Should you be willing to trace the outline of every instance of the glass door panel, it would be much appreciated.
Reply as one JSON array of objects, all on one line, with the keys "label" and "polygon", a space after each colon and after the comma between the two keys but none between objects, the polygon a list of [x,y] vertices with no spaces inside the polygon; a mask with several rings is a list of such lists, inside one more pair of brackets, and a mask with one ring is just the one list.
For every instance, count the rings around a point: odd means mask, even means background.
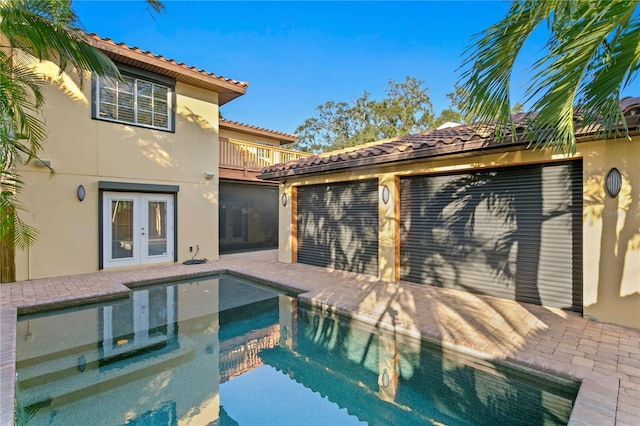
[{"label": "glass door panel", "polygon": [[172,196],[159,194],[150,195],[141,195],[142,205],[141,213],[143,226],[140,231],[142,240],[141,242],[143,249],[141,263],[153,263],[173,260],[174,237],[173,208],[173,200]]},{"label": "glass door panel", "polygon": [[133,200],[111,200],[111,259],[125,259],[134,257],[134,204]]},{"label": "glass door panel", "polygon": [[[146,233],[147,237],[147,256],[166,256],[168,250],[167,241],[167,229],[168,225],[167,220],[167,201],[149,201],[147,205],[148,214],[147,215],[147,228]],[[145,231],[143,228],[143,234]]]}]

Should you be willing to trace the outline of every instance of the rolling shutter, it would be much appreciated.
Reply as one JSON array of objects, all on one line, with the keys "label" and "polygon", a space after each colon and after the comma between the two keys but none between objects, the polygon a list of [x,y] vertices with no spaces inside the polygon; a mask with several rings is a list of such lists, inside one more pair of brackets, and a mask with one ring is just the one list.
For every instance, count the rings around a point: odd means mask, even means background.
[{"label": "rolling shutter", "polygon": [[297,191],[297,261],[301,263],[378,276],[378,211],[377,180],[367,180],[365,181],[349,182],[304,186],[299,187]]},{"label": "rolling shutter", "polygon": [[400,251],[401,279],[409,281],[497,296],[503,298],[546,306],[582,311],[582,161],[573,161],[496,169],[465,173],[408,177],[401,179],[400,230]]}]

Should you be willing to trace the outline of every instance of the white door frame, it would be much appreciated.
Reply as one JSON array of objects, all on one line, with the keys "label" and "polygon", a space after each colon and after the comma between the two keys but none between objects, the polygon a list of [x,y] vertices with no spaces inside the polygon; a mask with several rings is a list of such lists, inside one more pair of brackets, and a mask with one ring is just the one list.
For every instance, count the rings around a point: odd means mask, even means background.
[{"label": "white door frame", "polygon": [[[174,196],[169,194],[122,192],[114,192],[104,191],[103,196],[103,221],[102,225],[103,241],[103,268],[126,266],[164,262],[174,260],[174,237],[175,233],[174,226]],[[114,214],[112,210],[112,204],[119,201],[132,201],[133,208],[131,236],[131,241],[126,241],[126,249],[131,250],[131,256],[118,258],[113,257],[112,237]],[[149,241],[148,219],[150,202],[166,202],[166,216],[162,225],[166,227],[164,234],[166,235],[166,252],[156,255],[149,255]]]}]

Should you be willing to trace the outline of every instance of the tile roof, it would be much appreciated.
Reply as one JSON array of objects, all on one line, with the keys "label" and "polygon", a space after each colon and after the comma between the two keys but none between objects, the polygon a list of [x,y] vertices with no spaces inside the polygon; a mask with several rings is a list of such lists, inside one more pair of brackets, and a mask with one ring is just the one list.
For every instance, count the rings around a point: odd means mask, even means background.
[{"label": "tile roof", "polygon": [[269,129],[238,122],[222,118],[219,119],[219,124],[221,128],[225,128],[231,130],[241,131],[259,136],[265,136],[279,139],[281,143],[286,143],[295,142],[297,139],[297,135]]},{"label": "tile roof", "polygon": [[[493,131],[495,127],[488,125],[468,124],[434,130],[418,134],[403,136],[349,148],[341,151],[325,153],[263,168],[258,177],[265,180],[275,180],[288,176],[301,175],[340,170],[354,167],[374,165],[431,158],[447,155],[469,156],[481,151],[506,151],[524,148],[531,142],[523,136],[524,125],[531,114],[518,114],[513,117],[516,124],[516,137],[512,138],[511,132],[507,132],[502,140],[498,140],[493,137]],[[622,99],[621,106],[630,129],[640,130],[640,97]],[[579,142],[589,139],[594,131],[577,130],[576,136]]]},{"label": "tile roof", "polygon": [[173,78],[177,81],[214,91],[219,92],[219,104],[221,105],[245,93],[249,83],[220,76],[174,60],[136,47],[129,46],[124,43],[118,43],[109,38],[103,38],[94,33],[87,33],[86,37],[89,44],[101,50],[114,61],[120,63]]}]

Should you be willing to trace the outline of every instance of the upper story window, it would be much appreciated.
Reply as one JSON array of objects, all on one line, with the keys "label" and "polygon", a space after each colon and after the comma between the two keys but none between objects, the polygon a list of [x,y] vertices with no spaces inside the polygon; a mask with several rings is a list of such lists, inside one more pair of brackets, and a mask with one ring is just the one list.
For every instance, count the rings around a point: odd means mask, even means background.
[{"label": "upper story window", "polygon": [[94,80],[94,105],[93,118],[168,131],[174,131],[174,97],[175,90],[173,85],[139,76],[121,72],[122,80],[109,77],[101,77],[97,76]]}]

